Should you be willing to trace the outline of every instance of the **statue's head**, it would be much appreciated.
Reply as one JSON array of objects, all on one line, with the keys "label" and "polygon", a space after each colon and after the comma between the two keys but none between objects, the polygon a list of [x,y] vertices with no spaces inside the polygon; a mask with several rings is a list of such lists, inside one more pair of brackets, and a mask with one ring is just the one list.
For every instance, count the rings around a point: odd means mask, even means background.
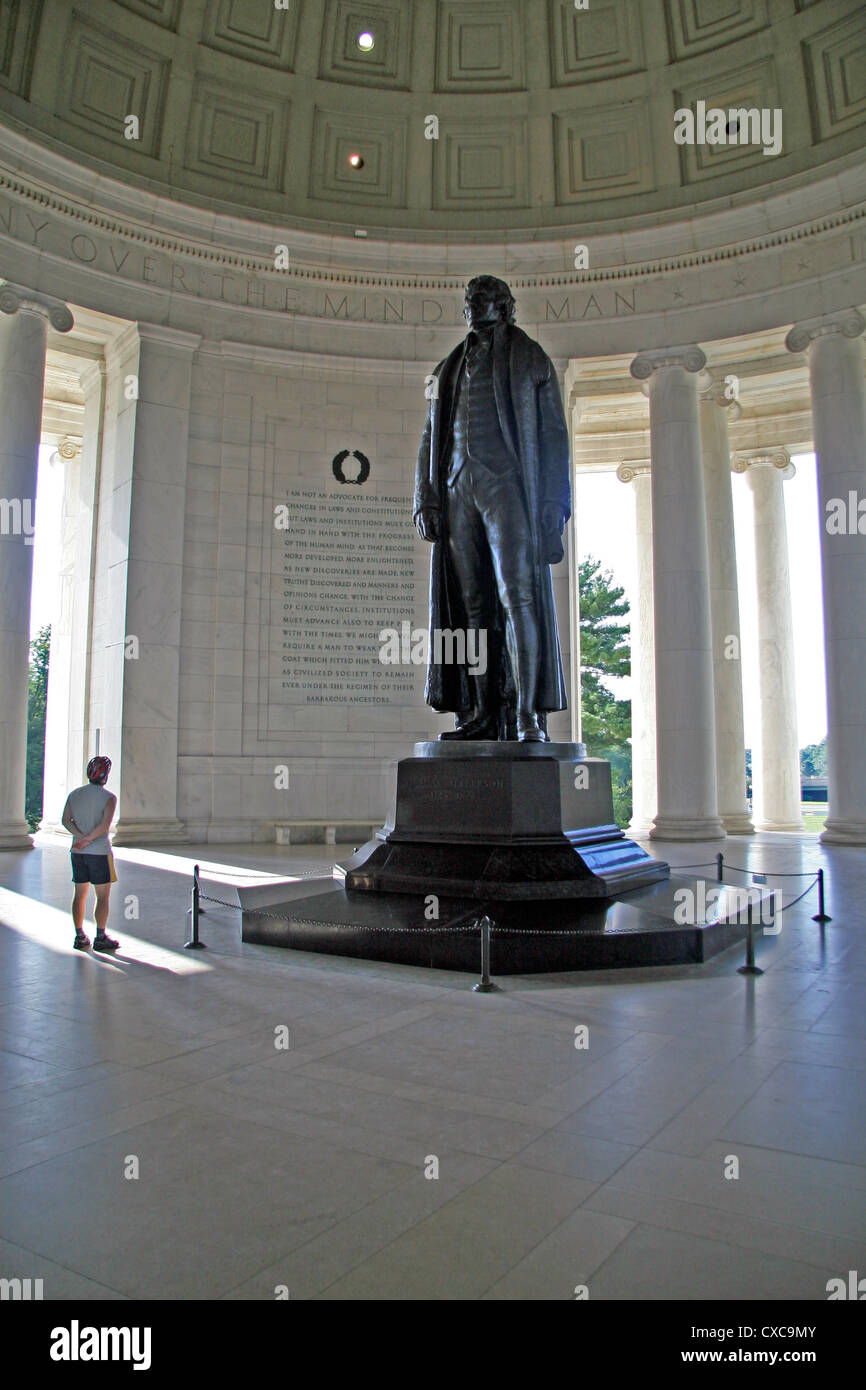
[{"label": "statue's head", "polygon": [[470,280],[466,286],[464,304],[464,315],[469,326],[474,329],[484,325],[500,323],[515,323],[515,302],[508,285],[500,279],[491,275],[481,275]]}]

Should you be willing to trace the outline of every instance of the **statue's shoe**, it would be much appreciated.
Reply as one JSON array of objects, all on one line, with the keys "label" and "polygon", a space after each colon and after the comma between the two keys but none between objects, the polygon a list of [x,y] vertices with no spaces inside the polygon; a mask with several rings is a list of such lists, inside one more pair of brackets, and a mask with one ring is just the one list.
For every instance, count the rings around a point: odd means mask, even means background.
[{"label": "statue's shoe", "polygon": [[487,715],[474,718],[452,731],[439,734],[439,740],[497,740],[498,730],[494,721]]},{"label": "statue's shoe", "polygon": [[548,742],[549,737],[541,725],[537,714],[518,714],[517,723],[517,740],[523,742],[531,741]]}]

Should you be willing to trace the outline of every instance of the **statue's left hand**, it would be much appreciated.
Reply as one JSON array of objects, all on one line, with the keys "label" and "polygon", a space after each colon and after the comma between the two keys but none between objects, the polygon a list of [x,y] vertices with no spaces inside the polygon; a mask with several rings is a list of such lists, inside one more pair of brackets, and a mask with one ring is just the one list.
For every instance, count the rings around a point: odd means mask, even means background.
[{"label": "statue's left hand", "polygon": [[542,557],[545,563],[553,565],[559,563],[564,557],[564,551],[561,537],[565,523],[565,513],[558,503],[543,503],[542,508]]},{"label": "statue's left hand", "polygon": [[545,535],[551,535],[555,533],[561,536],[565,525],[565,515],[559,503],[544,503],[542,507],[542,524]]}]

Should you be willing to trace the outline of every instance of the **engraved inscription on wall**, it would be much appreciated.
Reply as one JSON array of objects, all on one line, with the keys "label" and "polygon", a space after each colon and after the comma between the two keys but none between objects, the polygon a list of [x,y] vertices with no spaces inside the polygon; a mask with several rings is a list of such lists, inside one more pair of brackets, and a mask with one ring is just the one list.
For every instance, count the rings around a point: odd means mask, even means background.
[{"label": "engraved inscription on wall", "polygon": [[270,701],[282,705],[413,705],[419,697],[419,668],[382,664],[380,632],[414,618],[419,598],[416,552],[410,502],[404,494],[365,494],[350,486],[336,494],[308,486],[293,487],[275,501],[287,505],[272,548]]}]

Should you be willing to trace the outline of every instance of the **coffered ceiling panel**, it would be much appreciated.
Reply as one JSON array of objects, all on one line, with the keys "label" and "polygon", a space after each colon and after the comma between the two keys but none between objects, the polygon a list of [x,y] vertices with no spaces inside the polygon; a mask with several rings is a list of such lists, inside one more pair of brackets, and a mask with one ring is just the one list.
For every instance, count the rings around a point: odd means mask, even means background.
[{"label": "coffered ceiling panel", "polygon": [[[374,0],[369,5],[353,0],[328,0],[324,18],[321,52],[320,76],[329,80],[374,87],[405,89],[409,86],[410,61],[410,38],[413,10],[412,0]],[[364,46],[372,39],[372,46]]]},{"label": "coffered ceiling panel", "polygon": [[191,171],[231,182],[238,181],[277,190],[282,186],[288,117],[288,105],[276,99],[251,95],[243,87],[231,88],[220,82],[199,78],[195,85],[187,143],[185,165]]},{"label": "coffered ceiling panel", "polygon": [[440,92],[521,90],[525,83],[523,43],[523,0],[478,0],[477,4],[463,0],[438,0],[436,86]]},{"label": "coffered ceiling panel", "polygon": [[41,0],[10,0],[0,5],[0,84],[20,95],[27,96],[42,5]]},{"label": "coffered ceiling panel", "polygon": [[666,14],[671,54],[674,59],[686,58],[746,37],[766,27],[768,21],[766,0],[666,0]]},{"label": "coffered ceiling panel", "polygon": [[813,99],[812,107],[816,138],[825,139],[839,132],[866,123],[866,15],[860,14],[829,27],[804,44],[804,53],[808,69]]},{"label": "coffered ceiling panel", "polygon": [[441,209],[485,206],[499,208],[521,207],[527,203],[527,169],[526,126],[522,118],[505,119],[481,119],[460,123],[451,121],[441,123],[434,161],[434,205]]},{"label": "coffered ceiling panel", "polygon": [[176,29],[181,0],[117,0],[118,4],[123,8],[172,30]]},{"label": "coffered ceiling panel", "polygon": [[555,120],[555,138],[557,203],[563,205],[619,194],[631,194],[650,191],[655,185],[648,109],[644,102],[637,102],[627,108],[613,107],[558,114]]},{"label": "coffered ceiling panel", "polygon": [[[694,85],[676,94],[677,107],[695,110],[699,100],[704,102],[707,109],[771,111],[781,109],[774,67],[772,59],[766,59],[717,76],[714,80]],[[687,183],[713,179],[722,174],[758,165],[766,168],[768,178],[772,178],[772,165],[781,156],[765,155],[761,144],[739,144],[739,129],[736,143],[731,129],[728,143],[720,145],[706,143],[680,146],[680,152],[683,180]],[[784,141],[784,117],[782,131]]]},{"label": "coffered ceiling panel", "polygon": [[[171,64],[159,55],[138,46],[132,49],[122,35],[97,26],[78,13],[73,12],[67,37],[66,56],[67,82],[58,102],[59,113],[67,120],[129,152],[156,156],[159,151],[164,102]],[[125,138],[125,121],[130,114],[138,117],[139,139]]]},{"label": "coffered ceiling panel", "polygon": [[594,0],[590,9],[577,11],[572,0],[549,0],[551,67],[554,85],[570,85],[624,75],[641,70],[644,64],[640,11],[623,0]]},{"label": "coffered ceiling panel", "polygon": [[297,33],[300,0],[296,0],[287,10],[279,10],[258,0],[208,0],[202,31],[202,42],[212,48],[259,64],[288,70],[292,67]]},{"label": "coffered ceiling panel", "polygon": [[[312,160],[310,167],[310,194],[311,198],[400,207],[405,204],[405,164],[406,130],[404,121],[364,114],[317,109],[315,113]],[[349,162],[351,158],[362,161],[358,167]]]}]

